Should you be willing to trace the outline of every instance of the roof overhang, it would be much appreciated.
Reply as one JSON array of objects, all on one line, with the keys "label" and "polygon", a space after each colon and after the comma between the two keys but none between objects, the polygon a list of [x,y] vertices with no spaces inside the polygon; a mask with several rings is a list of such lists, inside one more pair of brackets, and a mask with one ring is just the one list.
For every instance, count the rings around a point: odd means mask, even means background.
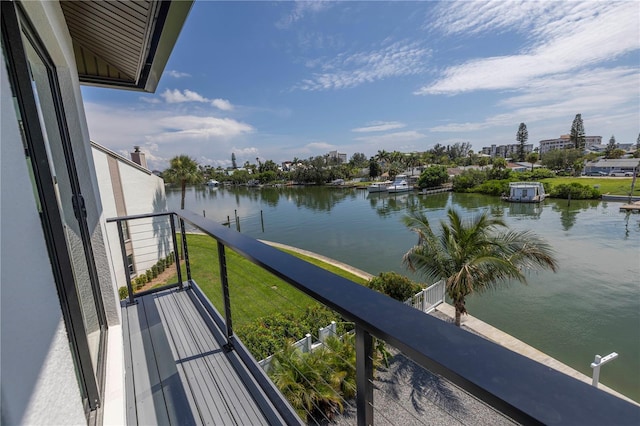
[{"label": "roof overhang", "polygon": [[135,90],[149,92],[155,91],[168,59],[192,5],[193,0],[124,0],[94,1],[62,0],[60,4],[71,36],[80,82],[87,85]]}]

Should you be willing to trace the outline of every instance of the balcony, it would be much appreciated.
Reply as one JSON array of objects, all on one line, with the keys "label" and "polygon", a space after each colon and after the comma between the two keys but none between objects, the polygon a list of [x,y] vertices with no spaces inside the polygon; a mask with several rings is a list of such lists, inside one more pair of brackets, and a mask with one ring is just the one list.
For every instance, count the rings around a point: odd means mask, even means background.
[{"label": "balcony", "polygon": [[[234,292],[235,281],[229,279],[227,256],[232,251],[282,280],[282,284],[303,293],[354,325],[356,386],[354,401],[343,401],[348,415],[340,423],[375,424],[405,424],[376,401],[384,386],[380,379],[395,380],[398,373],[391,369],[382,374],[374,372],[374,342],[383,341],[393,354],[399,354],[420,374],[435,378],[424,381],[436,385],[446,382],[482,406],[496,411],[499,418],[526,424],[639,424],[640,408],[495,344],[307,262],[188,211],[108,219],[118,228],[125,271],[129,270],[127,247],[133,247],[135,257],[142,261],[146,252],[160,258],[169,252],[178,282],[137,292],[127,276],[127,299],[122,303],[125,344],[127,424],[166,424],[299,424],[304,422],[284,398],[234,332],[234,324],[241,322],[246,312],[236,300],[243,295]],[[193,277],[189,248],[190,234],[186,234],[187,227],[213,240],[217,249],[197,262],[218,262],[219,279],[218,297],[205,296],[206,277]],[[443,423],[433,417],[417,410],[410,423]],[[456,417],[455,408],[446,403],[439,403],[435,397],[433,401],[443,416]],[[123,229],[125,223],[132,240],[125,243]],[[419,391],[431,394],[424,386]],[[333,419],[320,419],[319,424]]]}]

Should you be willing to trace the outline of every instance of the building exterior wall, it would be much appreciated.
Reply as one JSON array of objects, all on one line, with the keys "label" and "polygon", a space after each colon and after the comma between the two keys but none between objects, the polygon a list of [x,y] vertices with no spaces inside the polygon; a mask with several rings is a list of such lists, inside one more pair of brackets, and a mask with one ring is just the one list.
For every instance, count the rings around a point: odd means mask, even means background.
[{"label": "building exterior wall", "polygon": [[[482,154],[488,155],[493,158],[497,157],[510,158],[518,154],[519,144],[497,145],[494,144],[489,147],[483,147],[481,151]],[[524,147],[525,155],[533,151],[533,144],[525,144]]]},{"label": "building exterior wall", "polygon": [[18,121],[11,96],[4,96],[11,93],[3,55],[1,67],[1,103],[0,200],[1,239],[0,252],[2,280],[0,289],[1,380],[2,424],[82,424],[86,422],[74,366],[51,267],[18,126]]},{"label": "building exterior wall", "polygon": [[[106,218],[147,213],[167,212],[167,207],[164,183],[163,179],[155,175],[148,170],[97,144],[92,143],[92,148],[104,214]],[[162,246],[168,225],[167,218],[149,218],[129,222],[129,230],[132,235],[131,244],[135,272],[132,277],[144,272],[157,262],[160,257],[166,257],[171,247]],[[107,242],[111,255],[109,259],[118,288],[126,285],[125,269],[120,255],[121,247],[116,223],[108,223],[107,228]],[[135,239],[135,235],[144,237]]]},{"label": "building exterior wall", "polygon": [[[1,246],[2,277],[1,292],[1,372],[2,424],[84,424],[87,420],[78,381],[77,369],[63,312],[38,208],[39,203],[26,159],[11,89],[4,54],[1,67],[2,108],[1,181],[1,219],[2,223]],[[65,122],[87,214],[88,237],[91,241],[107,326],[119,325],[119,304],[103,237],[105,227],[94,168],[71,40],[59,3],[55,1],[19,2],[55,66]],[[61,182],[69,179],[64,168],[56,170],[56,178]],[[123,381],[124,371],[111,371],[109,375],[117,381]],[[46,104],[42,115],[50,117],[54,114]],[[109,339],[123,339],[117,331],[109,334]],[[66,233],[69,238],[78,237],[73,230]],[[105,383],[107,393],[111,386],[108,379]],[[73,252],[73,256],[84,257],[82,253]],[[78,244],[70,244],[75,251]]]},{"label": "building exterior wall", "polygon": [[[561,137],[556,139],[542,140],[539,143],[539,152],[541,155],[550,151],[554,149],[561,149],[566,148],[573,147],[573,144],[570,139],[570,135],[562,135]],[[588,149],[593,146],[601,145],[602,141],[602,136],[585,136],[585,148]]]}]

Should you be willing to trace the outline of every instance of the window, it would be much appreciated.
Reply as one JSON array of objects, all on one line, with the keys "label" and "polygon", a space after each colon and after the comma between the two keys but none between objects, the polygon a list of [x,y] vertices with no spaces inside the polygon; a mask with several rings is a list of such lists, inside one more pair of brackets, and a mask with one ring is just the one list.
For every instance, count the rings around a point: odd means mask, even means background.
[{"label": "window", "polygon": [[131,276],[135,275],[135,267],[133,259],[133,254],[128,254],[127,257],[127,262],[129,274]]}]

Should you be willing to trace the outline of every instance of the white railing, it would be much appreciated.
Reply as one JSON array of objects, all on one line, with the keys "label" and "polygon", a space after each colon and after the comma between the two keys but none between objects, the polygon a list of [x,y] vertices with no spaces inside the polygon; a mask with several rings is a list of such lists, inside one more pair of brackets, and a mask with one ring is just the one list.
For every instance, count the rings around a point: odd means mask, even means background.
[{"label": "white railing", "polygon": [[438,305],[444,302],[445,298],[445,284],[444,280],[441,280],[424,289],[407,300],[405,304],[409,305],[426,313],[428,313],[435,309]]},{"label": "white railing", "polygon": [[[311,334],[306,334],[305,337],[291,344],[294,348],[299,350],[303,353],[311,352],[322,345],[326,339],[332,336],[337,336],[336,326],[336,322],[332,321],[329,325],[318,330],[318,339],[315,343]],[[270,355],[270,356],[257,362],[262,367],[265,372],[269,371],[272,359],[275,355]]]}]

